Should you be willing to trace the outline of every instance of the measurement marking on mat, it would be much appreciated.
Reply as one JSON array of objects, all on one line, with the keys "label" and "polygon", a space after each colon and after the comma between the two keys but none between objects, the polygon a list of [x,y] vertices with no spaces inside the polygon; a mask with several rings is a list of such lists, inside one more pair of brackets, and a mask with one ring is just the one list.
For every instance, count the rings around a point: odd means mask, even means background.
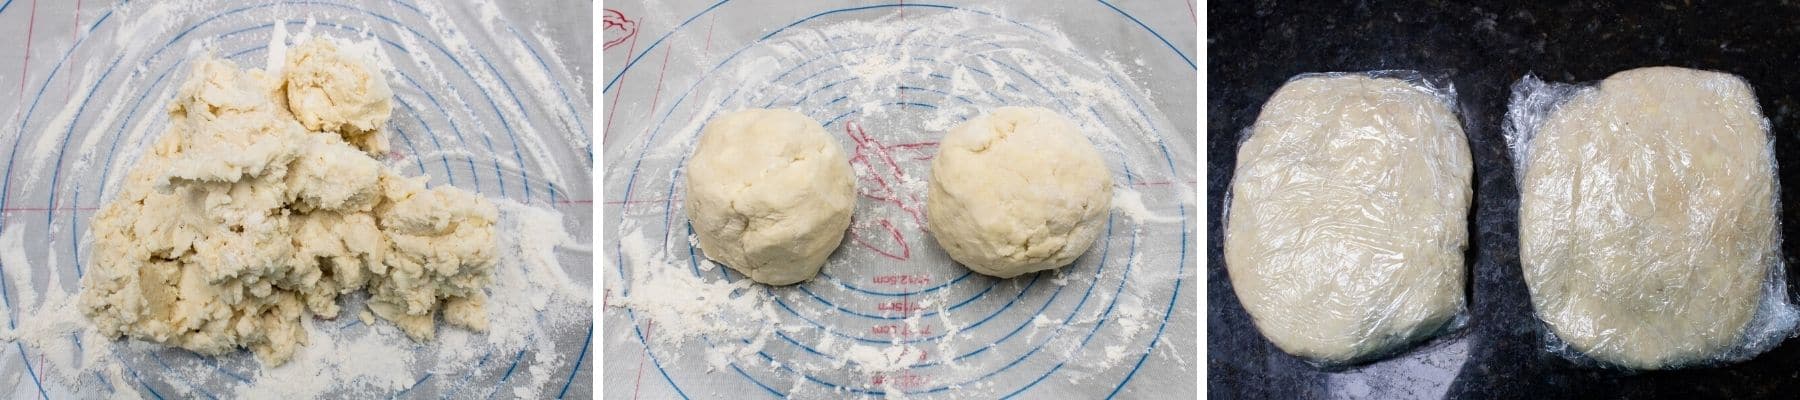
[{"label": "measurement marking on mat", "polygon": [[870,377],[870,386],[875,386],[882,387],[889,386],[900,389],[913,389],[925,386],[930,384],[932,380],[930,376],[917,374],[909,370],[890,375],[888,374],[875,374]]},{"label": "measurement marking on mat", "polygon": [[871,278],[872,283],[879,285],[900,286],[927,285],[932,282],[932,276],[928,274],[902,274],[898,275],[878,275]]},{"label": "measurement marking on mat", "polygon": [[929,326],[922,326],[915,329],[905,324],[894,323],[873,326],[869,328],[870,335],[876,335],[907,338],[905,337],[924,336],[929,336],[933,334],[933,329]]},{"label": "measurement marking on mat", "polygon": [[885,302],[877,304],[876,310],[881,311],[895,312],[905,314],[911,314],[924,309],[919,303],[910,301],[894,301],[892,302]]}]

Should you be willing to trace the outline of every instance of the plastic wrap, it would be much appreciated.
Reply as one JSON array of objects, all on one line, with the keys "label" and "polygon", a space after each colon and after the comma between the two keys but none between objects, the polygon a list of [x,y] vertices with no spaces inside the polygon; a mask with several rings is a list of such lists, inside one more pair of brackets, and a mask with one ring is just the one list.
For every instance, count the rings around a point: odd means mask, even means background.
[{"label": "plastic wrap", "polygon": [[1271,97],[1240,147],[1228,210],[1224,249],[1227,270],[1238,297],[1262,334],[1277,346],[1316,365],[1334,367],[1358,363],[1396,353],[1424,340],[1466,324],[1464,254],[1467,244],[1467,219],[1471,197],[1471,155],[1455,107],[1455,91],[1445,78],[1428,78],[1413,71],[1379,71],[1366,73],[1305,74],[1294,77]]},{"label": "plastic wrap", "polygon": [[1743,360],[1768,349],[1792,332],[1797,313],[1786,297],[1779,243],[1778,194],[1771,136],[1749,84],[1731,74],[1658,66],[1620,72],[1593,86],[1545,83],[1529,75],[1514,85],[1504,133],[1512,150],[1521,196],[1519,222],[1522,267],[1537,318],[1544,322],[1549,350],[1583,363],[1632,369],[1660,369]]}]

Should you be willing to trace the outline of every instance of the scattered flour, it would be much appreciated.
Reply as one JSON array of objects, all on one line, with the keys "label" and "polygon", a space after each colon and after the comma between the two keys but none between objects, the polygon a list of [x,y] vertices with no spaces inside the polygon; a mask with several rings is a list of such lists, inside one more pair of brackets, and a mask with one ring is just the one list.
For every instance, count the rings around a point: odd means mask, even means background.
[{"label": "scattered flour", "polygon": [[1141,223],[1176,223],[1183,220],[1177,217],[1159,215],[1145,205],[1142,193],[1134,189],[1116,186],[1112,203],[1114,209],[1122,212],[1128,217]]},{"label": "scattered flour", "polygon": [[768,298],[759,290],[754,290],[755,282],[745,279],[734,282],[710,282],[693,275],[685,268],[672,263],[663,251],[655,248],[640,234],[626,234],[621,237],[625,259],[632,265],[629,292],[609,304],[630,309],[639,314],[637,318],[653,321],[658,332],[650,337],[659,344],[673,346],[701,337],[725,343],[757,337],[764,328],[773,322],[774,312]]},{"label": "scattered flour", "polygon": [[[320,340],[300,349],[290,365],[259,371],[251,383],[246,383],[237,388],[236,395],[248,398],[317,398],[328,394],[345,395],[372,395],[405,389],[415,381],[410,365],[413,357],[405,337],[394,330],[378,329],[373,332],[352,336],[342,340]],[[322,339],[337,339],[320,333],[319,322],[308,323],[310,333]],[[342,391],[337,390],[349,382],[356,382],[356,388]]]}]

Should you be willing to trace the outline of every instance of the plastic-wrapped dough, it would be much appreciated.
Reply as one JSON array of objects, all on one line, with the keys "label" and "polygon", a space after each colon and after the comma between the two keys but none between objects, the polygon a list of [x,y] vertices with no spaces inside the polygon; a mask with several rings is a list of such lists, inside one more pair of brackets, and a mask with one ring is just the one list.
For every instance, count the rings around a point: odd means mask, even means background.
[{"label": "plastic-wrapped dough", "polygon": [[1326,366],[1354,363],[1393,353],[1463,323],[1467,217],[1471,194],[1471,160],[1465,136],[1453,108],[1455,96],[1451,86],[1428,81],[1415,72],[1383,72],[1363,74],[1311,74],[1294,77],[1271,97],[1239,151],[1225,238],[1226,266],[1237,295],[1265,337],[1286,352]]},{"label": "plastic-wrapped dough", "polygon": [[1514,86],[1507,127],[1521,193],[1519,225],[1522,267],[1537,317],[1547,323],[1553,352],[1570,350],[1606,364],[1634,369],[1657,369],[1745,359],[1771,347],[1792,329],[1795,311],[1786,300],[1778,243],[1779,224],[1771,137],[1749,84],[1731,74],[1670,67],[1653,67],[1620,72],[1593,86],[1546,84],[1528,75]]}]

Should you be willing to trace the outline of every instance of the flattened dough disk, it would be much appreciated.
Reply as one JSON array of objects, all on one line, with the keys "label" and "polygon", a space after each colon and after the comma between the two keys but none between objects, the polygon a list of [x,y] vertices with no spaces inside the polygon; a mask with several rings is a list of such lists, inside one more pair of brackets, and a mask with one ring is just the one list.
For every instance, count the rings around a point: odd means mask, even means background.
[{"label": "flattened dough disk", "polygon": [[1775,221],[1770,140],[1749,85],[1730,74],[1657,66],[1620,72],[1567,100],[1538,129],[1522,165],[1520,232],[1522,264],[1536,313],[1569,346],[1596,359],[1635,369],[1655,369],[1714,359],[1739,344],[1761,298],[1766,271],[1775,260]]},{"label": "flattened dough disk", "polygon": [[1457,118],[1438,96],[1399,79],[1349,75],[1304,78],[1287,83],[1269,99],[1239,154],[1225,243],[1227,268],[1236,293],[1265,337],[1288,353],[1326,364],[1349,363],[1385,353],[1437,333],[1464,307],[1464,251],[1467,241],[1466,219],[1470,197],[1470,154]]}]

